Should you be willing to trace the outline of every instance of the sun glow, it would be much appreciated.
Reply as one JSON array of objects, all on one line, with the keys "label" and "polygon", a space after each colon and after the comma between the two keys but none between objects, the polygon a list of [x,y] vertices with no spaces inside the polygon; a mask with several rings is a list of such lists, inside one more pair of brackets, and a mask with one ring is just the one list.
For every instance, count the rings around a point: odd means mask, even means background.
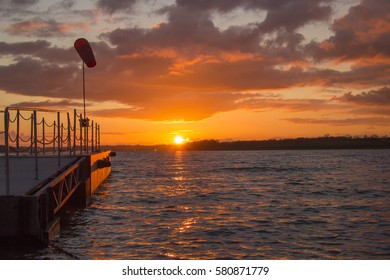
[{"label": "sun glow", "polygon": [[184,138],[182,136],[178,135],[176,137],[175,135],[174,142],[175,144],[180,145],[184,143]]}]

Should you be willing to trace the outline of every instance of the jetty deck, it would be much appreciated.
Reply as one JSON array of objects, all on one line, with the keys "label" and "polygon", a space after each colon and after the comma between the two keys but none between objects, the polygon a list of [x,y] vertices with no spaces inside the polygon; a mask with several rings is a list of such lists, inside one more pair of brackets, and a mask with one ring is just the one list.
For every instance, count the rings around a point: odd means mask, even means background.
[{"label": "jetty deck", "polygon": [[[52,156],[38,157],[38,176],[36,179],[35,158],[31,156],[20,156],[18,157],[10,157],[10,191],[9,195],[25,195],[38,185],[43,183],[48,178],[52,176],[68,165],[78,157],[72,156],[62,156],[60,164],[59,166],[57,157]],[[5,158],[0,156],[0,177],[0,196],[6,195],[5,176]]]},{"label": "jetty deck", "polygon": [[102,151],[100,144],[100,125],[73,110],[73,119],[69,112],[44,109],[7,107],[3,111],[4,129],[0,133],[4,138],[4,154],[0,156],[0,238],[33,239],[40,241],[47,241],[50,237],[51,233],[59,228],[61,214],[68,203],[83,205],[111,172],[111,158],[114,154],[109,151]]},{"label": "jetty deck", "polygon": [[[51,234],[59,229],[62,210],[70,203],[84,206],[95,191],[108,176],[111,171],[111,150],[84,155],[63,157],[59,166],[57,157],[38,157],[39,179],[35,178],[35,159],[31,157],[10,157],[10,183],[8,195],[3,180],[1,185],[0,206],[0,238],[8,238],[46,240],[50,239]],[[4,168],[4,156],[0,162]],[[2,180],[5,172],[0,172]]]}]

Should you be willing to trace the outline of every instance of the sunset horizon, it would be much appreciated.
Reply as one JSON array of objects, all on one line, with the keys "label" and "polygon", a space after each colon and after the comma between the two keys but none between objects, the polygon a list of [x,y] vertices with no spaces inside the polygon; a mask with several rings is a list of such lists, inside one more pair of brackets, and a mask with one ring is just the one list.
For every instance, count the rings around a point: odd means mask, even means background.
[{"label": "sunset horizon", "polygon": [[83,102],[81,60],[73,46],[76,39],[87,38],[96,56],[96,68],[85,68],[86,102],[87,116],[100,124],[102,145],[141,145],[178,144],[206,139],[216,139],[221,141],[282,139],[304,137],[377,135],[381,137],[390,134],[390,97],[389,72],[390,2],[383,0],[370,1],[366,0],[267,1],[263,0],[209,1],[162,0],[158,1],[118,1],[94,0],[78,2],[69,0],[56,1],[36,0],[13,1],[7,0],[0,4],[2,27],[0,31],[0,98],[2,107],[19,106],[83,111]]}]

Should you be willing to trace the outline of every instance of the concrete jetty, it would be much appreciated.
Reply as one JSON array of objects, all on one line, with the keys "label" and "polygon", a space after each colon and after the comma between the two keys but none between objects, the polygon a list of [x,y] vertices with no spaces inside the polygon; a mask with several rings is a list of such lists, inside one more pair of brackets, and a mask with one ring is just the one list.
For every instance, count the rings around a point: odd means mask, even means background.
[{"label": "concrete jetty", "polygon": [[[8,238],[46,240],[50,239],[51,234],[58,230],[61,213],[65,206],[70,203],[81,205],[85,204],[93,193],[111,172],[111,156],[114,154],[109,151],[104,151],[84,155],[70,156],[62,156],[60,166],[56,157],[42,156],[38,158],[39,178],[35,177],[36,171],[33,157],[26,156],[10,157],[10,178],[9,193],[6,194],[5,180],[3,172],[0,172],[0,239]],[[0,157],[0,170],[4,170],[5,158]]]}]

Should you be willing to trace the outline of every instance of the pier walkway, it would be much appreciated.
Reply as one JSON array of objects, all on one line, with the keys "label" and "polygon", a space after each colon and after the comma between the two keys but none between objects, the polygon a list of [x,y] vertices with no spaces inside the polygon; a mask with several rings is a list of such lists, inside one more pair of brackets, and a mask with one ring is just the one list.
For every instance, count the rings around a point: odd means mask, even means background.
[{"label": "pier walkway", "polygon": [[[36,174],[35,165],[35,158],[31,156],[20,156],[18,157],[10,157],[10,190],[9,195],[24,195],[26,194],[38,185],[43,183],[46,179],[52,176],[75,160],[76,156],[62,156],[60,165],[59,166],[57,157],[52,156],[38,157],[38,165],[39,169],[38,172],[39,176],[36,179],[35,172]],[[0,159],[0,195],[6,195],[5,176],[5,159],[3,155]]]},{"label": "pier walkway", "polygon": [[115,154],[110,151],[102,151],[100,147],[100,126],[79,114],[74,109],[73,120],[68,112],[29,108],[13,108],[7,107],[4,111],[4,130],[0,130],[0,134],[4,135],[4,153],[0,155],[0,239],[6,239],[11,238],[44,241],[50,239],[51,233],[58,230],[61,213],[65,206],[70,203],[80,205],[85,205],[89,198],[111,172],[111,157]]}]

